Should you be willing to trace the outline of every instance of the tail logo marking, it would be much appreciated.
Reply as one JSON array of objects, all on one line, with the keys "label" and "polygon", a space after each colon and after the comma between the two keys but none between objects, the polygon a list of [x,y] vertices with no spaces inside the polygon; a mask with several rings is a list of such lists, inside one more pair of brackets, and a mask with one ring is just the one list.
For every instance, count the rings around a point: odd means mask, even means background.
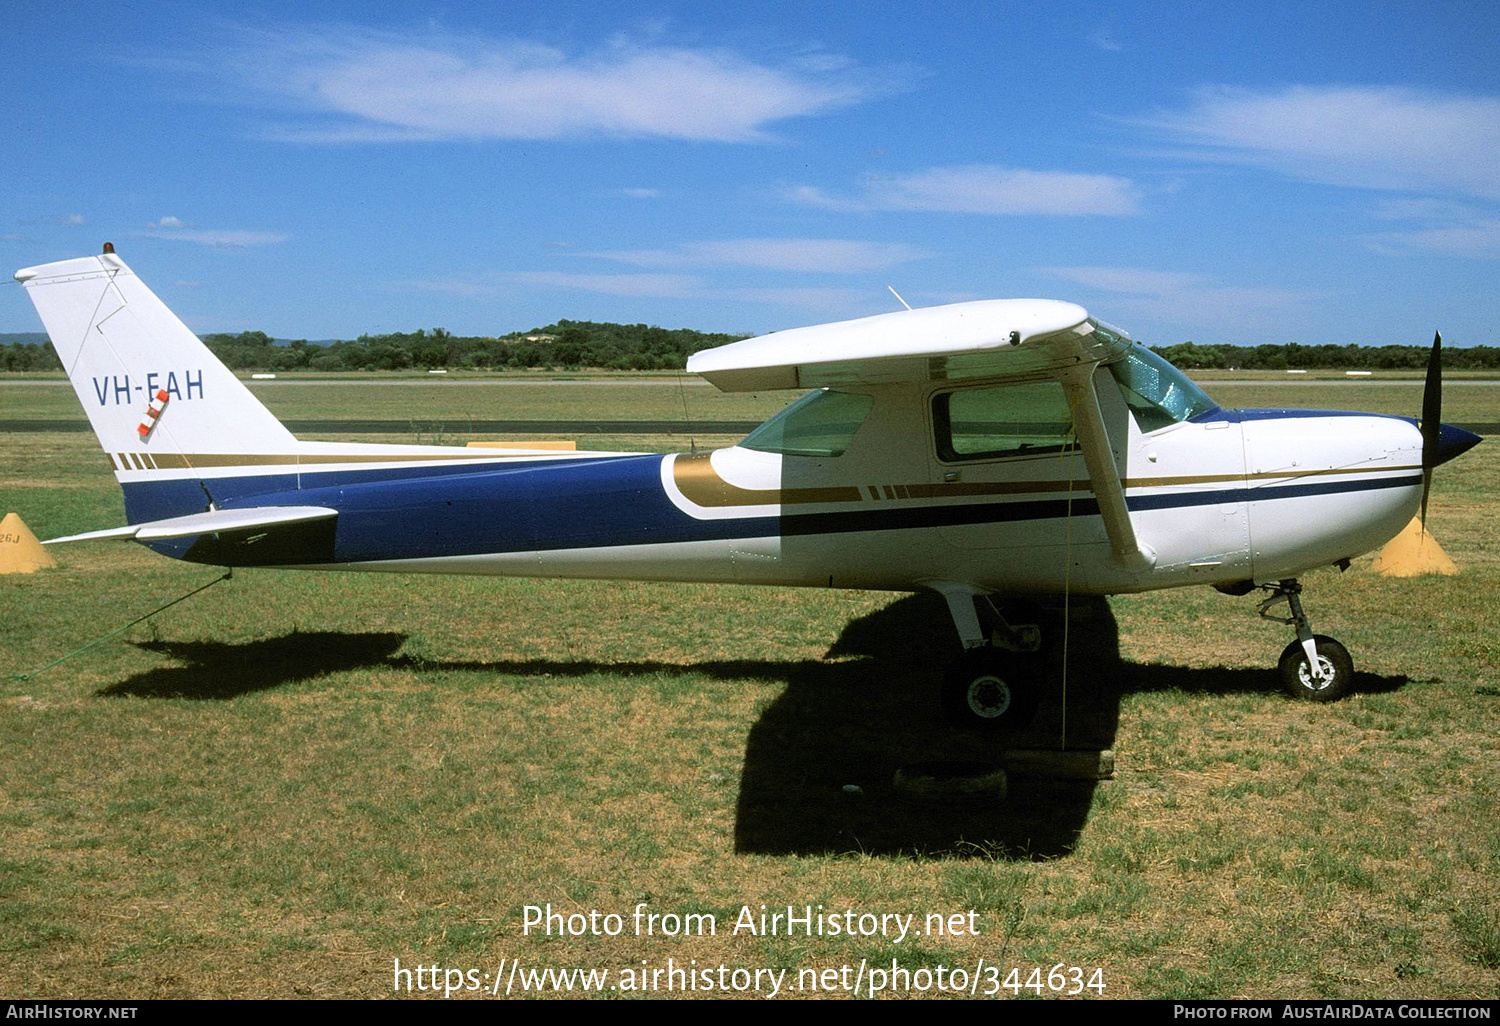
[{"label": "tail logo marking", "polygon": [[148,440],[151,433],[158,421],[169,399],[169,392],[164,389],[159,389],[152,402],[148,405],[145,416],[137,429],[142,441]]}]

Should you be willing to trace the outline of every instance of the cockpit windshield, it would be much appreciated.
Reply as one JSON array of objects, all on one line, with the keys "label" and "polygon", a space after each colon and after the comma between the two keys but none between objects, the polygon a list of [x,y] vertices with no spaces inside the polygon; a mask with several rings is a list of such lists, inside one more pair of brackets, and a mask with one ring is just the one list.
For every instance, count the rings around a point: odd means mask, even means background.
[{"label": "cockpit windshield", "polygon": [[1217,409],[1217,404],[1182,372],[1146,347],[1137,343],[1131,345],[1124,358],[1107,365],[1118,385],[1142,432],[1147,433]]}]

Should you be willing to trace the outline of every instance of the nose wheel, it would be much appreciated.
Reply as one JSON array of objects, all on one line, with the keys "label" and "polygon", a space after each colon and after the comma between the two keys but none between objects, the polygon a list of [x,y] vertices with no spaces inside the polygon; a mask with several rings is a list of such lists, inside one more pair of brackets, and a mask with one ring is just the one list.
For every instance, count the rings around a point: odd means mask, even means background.
[{"label": "nose wheel", "polygon": [[[1271,596],[1259,604],[1258,613],[1264,618],[1295,626],[1298,639],[1287,646],[1279,659],[1279,671],[1283,686],[1293,697],[1316,702],[1338,701],[1351,691],[1353,679],[1353,663],[1348,651],[1337,641],[1327,636],[1313,634],[1310,622],[1300,602],[1301,584],[1294,579],[1282,581],[1271,590]],[[1281,601],[1287,601],[1290,616],[1282,617],[1269,612],[1270,607]]]},{"label": "nose wheel", "polygon": [[1344,697],[1350,690],[1353,673],[1352,659],[1346,649],[1337,641],[1324,635],[1314,635],[1313,640],[1315,645],[1320,674],[1314,675],[1302,642],[1295,641],[1289,644],[1280,656],[1279,667],[1283,687],[1295,697],[1316,702],[1332,702]]}]

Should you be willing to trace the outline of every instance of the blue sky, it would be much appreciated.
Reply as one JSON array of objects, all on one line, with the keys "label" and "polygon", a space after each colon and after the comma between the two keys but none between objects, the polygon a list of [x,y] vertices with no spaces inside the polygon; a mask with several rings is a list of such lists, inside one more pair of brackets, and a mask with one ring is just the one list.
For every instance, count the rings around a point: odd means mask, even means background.
[{"label": "blue sky", "polygon": [[[1491,3],[1086,4],[952,3],[608,3],[518,0],[501,4],[62,3],[11,8],[1,40],[0,256],[13,268],[96,252],[105,238],[192,328],[317,338],[441,326],[462,334],[498,334],[567,317],[754,333],[893,310],[888,283],[914,305],[1022,295],[1072,300],[1149,342],[1424,342],[1438,326],[1454,344],[1500,344],[1500,85],[1495,56],[1500,7]],[[0,331],[39,330],[21,288],[0,288]]]}]

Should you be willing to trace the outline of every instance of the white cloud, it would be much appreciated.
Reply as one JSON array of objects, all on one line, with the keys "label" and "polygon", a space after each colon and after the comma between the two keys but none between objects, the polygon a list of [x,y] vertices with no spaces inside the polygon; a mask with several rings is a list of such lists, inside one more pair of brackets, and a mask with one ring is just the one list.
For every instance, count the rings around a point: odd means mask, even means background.
[{"label": "white cloud", "polygon": [[243,33],[244,45],[234,63],[247,86],[281,93],[309,110],[335,116],[336,123],[279,129],[279,138],[312,141],[386,141],[452,139],[558,139],[604,136],[726,142],[763,142],[773,139],[769,126],[790,118],[828,113],[898,87],[893,77],[861,71],[842,61],[801,61],[779,68],[724,49],[639,45],[620,40],[589,52],[573,52],[522,40],[449,36],[435,31],[419,42],[406,36],[349,27]]},{"label": "white cloud", "polygon": [[508,273],[501,277],[516,283],[534,287],[566,288],[618,296],[669,298],[685,298],[698,294],[700,282],[696,277],[688,275],[660,274],[575,274],[559,272],[533,271]]},{"label": "white cloud", "polygon": [[619,194],[628,198],[646,199],[659,197],[661,194],[660,190],[655,188],[636,187],[621,189]]},{"label": "white cloud", "polygon": [[1486,220],[1467,225],[1424,229],[1403,233],[1377,233],[1366,237],[1379,248],[1390,248],[1440,253],[1450,255],[1474,257],[1489,257],[1500,256],[1500,220]]},{"label": "white cloud", "polygon": [[1393,253],[1423,252],[1466,257],[1500,257],[1500,218],[1474,218],[1458,223],[1428,226],[1409,230],[1370,233],[1364,236],[1365,241],[1378,252]]},{"label": "white cloud", "polygon": [[1146,269],[1094,266],[1040,268],[1041,273],[1107,292],[1143,295],[1166,295],[1180,292],[1202,284],[1204,276],[1192,273],[1155,271]]},{"label": "white cloud", "polygon": [[870,312],[871,301],[880,302],[880,297],[868,290],[837,288],[737,288],[723,291],[720,295],[725,300],[755,303],[769,303],[834,316],[849,316]]},{"label": "white cloud", "polygon": [[281,233],[247,230],[203,230],[166,227],[150,229],[137,233],[136,237],[177,240],[218,248],[244,248],[278,244],[286,241],[291,237]]},{"label": "white cloud", "polygon": [[1471,204],[1428,198],[1385,199],[1375,204],[1373,211],[1375,217],[1385,220],[1402,220],[1415,219],[1452,221],[1470,219],[1478,213],[1477,209]]},{"label": "white cloud", "polygon": [[18,223],[25,227],[42,226],[62,226],[73,227],[86,225],[86,221],[82,214],[75,213],[54,216],[19,219]]},{"label": "white cloud", "polygon": [[469,298],[495,298],[505,290],[493,281],[488,282],[458,279],[454,280],[426,280],[408,279],[400,282],[398,288],[403,289],[409,288],[425,292],[433,292]]},{"label": "white cloud", "polygon": [[149,227],[158,228],[182,228],[186,227],[185,223],[175,216],[165,216],[150,224]]},{"label": "white cloud", "polygon": [[640,250],[629,250],[582,252],[573,255],[584,257],[600,258],[641,267],[666,267],[679,266],[689,262],[684,252],[661,249],[644,249]]},{"label": "white cloud", "polygon": [[404,280],[399,287],[476,299],[494,299],[514,294],[518,287],[525,289],[566,289],[618,296],[657,298],[685,298],[700,295],[700,282],[695,276],[666,274],[580,274],[546,271],[491,271],[471,277],[434,280]]},{"label": "white cloud", "polygon": [[894,303],[883,290],[827,287],[719,287],[691,274],[582,274],[547,271],[492,271],[467,278],[401,282],[399,287],[486,300],[510,297],[518,290],[561,289],[635,298],[706,300],[722,303],[772,304],[832,317],[851,316],[889,308]]},{"label": "white cloud", "polygon": [[991,164],[931,168],[905,177],[869,179],[858,194],[851,196],[832,196],[813,186],[794,187],[787,194],[794,201],[839,211],[896,210],[931,211],[995,215],[1122,216],[1138,212],[1138,191],[1128,179],[1107,175],[1014,169]]},{"label": "white cloud", "polygon": [[1369,233],[1362,237],[1374,251],[1390,254],[1431,253],[1465,257],[1500,257],[1500,215],[1492,207],[1427,198],[1391,200],[1376,204],[1374,217],[1387,222],[1412,222],[1412,227]]},{"label": "white cloud", "polygon": [[675,250],[608,251],[580,255],[599,257],[641,266],[659,267],[703,265],[745,266],[796,272],[850,273],[878,270],[930,256],[927,252],[901,243],[822,239],[741,239],[687,243]]},{"label": "white cloud", "polygon": [[74,227],[82,226],[87,223],[83,215],[76,213],[63,214],[39,219],[31,219],[20,222],[25,225],[48,225]]},{"label": "white cloud", "polygon": [[1298,86],[1272,91],[1214,88],[1200,90],[1186,110],[1161,113],[1135,122],[1196,147],[1193,156],[1270,168],[1309,181],[1366,188],[1404,190],[1436,190],[1500,199],[1500,97],[1464,96],[1396,87]]},{"label": "white cloud", "polygon": [[1118,52],[1122,50],[1122,45],[1115,39],[1114,34],[1107,29],[1101,27],[1088,34],[1088,42],[1098,49],[1108,52]]},{"label": "white cloud", "polygon": [[1109,309],[1099,311],[1106,321],[1122,321],[1133,318],[1184,326],[1195,332],[1209,330],[1222,334],[1248,335],[1283,329],[1290,318],[1301,317],[1320,294],[1310,290],[1282,288],[1257,288],[1220,284],[1203,274],[1103,266],[1039,267],[1038,273],[1113,295],[1105,301]]},{"label": "white cloud", "polygon": [[743,239],[690,244],[688,251],[711,262],[792,271],[817,271],[835,273],[860,272],[883,269],[899,264],[927,257],[928,253],[907,244],[848,240],[812,239]]}]

